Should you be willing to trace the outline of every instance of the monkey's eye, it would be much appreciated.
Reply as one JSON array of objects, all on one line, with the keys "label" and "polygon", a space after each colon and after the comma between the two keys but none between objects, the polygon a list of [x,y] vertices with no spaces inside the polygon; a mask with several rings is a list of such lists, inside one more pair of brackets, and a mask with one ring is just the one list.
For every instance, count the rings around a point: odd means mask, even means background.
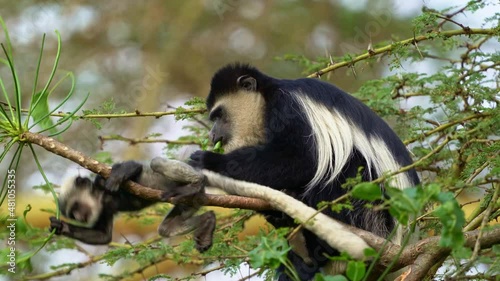
[{"label": "monkey's eye", "polygon": [[244,76],[240,76],[237,80],[237,84],[239,88],[244,90],[251,91],[255,91],[257,87],[257,83],[255,78],[252,77],[247,75],[242,75]]},{"label": "monkey's eye", "polygon": [[213,121],[216,119],[220,119],[222,117],[223,113],[223,109],[221,107],[217,107],[217,108],[211,111],[209,117],[210,120]]},{"label": "monkey's eye", "polygon": [[68,218],[72,219],[76,219],[75,213],[76,214],[80,208],[80,204],[77,200],[71,207],[71,208],[68,213]]}]

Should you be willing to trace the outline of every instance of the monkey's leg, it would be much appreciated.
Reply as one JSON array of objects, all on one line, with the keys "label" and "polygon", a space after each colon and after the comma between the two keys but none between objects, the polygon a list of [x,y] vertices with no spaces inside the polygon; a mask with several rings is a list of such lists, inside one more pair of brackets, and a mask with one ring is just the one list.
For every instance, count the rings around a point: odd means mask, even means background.
[{"label": "monkey's leg", "polygon": [[203,252],[209,249],[212,244],[213,233],[215,229],[216,219],[214,212],[210,211],[197,216],[193,216],[198,209],[190,206],[179,204],[174,207],[167,215],[159,226],[158,232],[161,236],[168,237],[176,236],[186,234],[194,231],[194,239],[196,244],[196,248],[199,252]]},{"label": "monkey's leg", "polygon": [[176,236],[185,234],[191,232],[197,227],[190,222],[193,216],[198,210],[198,208],[193,207],[181,204],[178,204],[168,213],[160,224],[158,228],[158,232],[161,236],[168,237]]},{"label": "monkey's leg", "polygon": [[115,192],[119,190],[121,184],[128,180],[134,180],[140,176],[143,170],[142,164],[134,161],[125,161],[127,162],[117,163],[112,166],[112,169],[108,179],[104,180],[98,176],[95,182],[102,184],[104,181],[105,188],[109,191]]},{"label": "monkey's leg", "polygon": [[185,200],[189,201],[191,205],[200,207],[198,206],[204,205],[205,196],[204,195],[204,183],[191,183],[186,185],[170,188],[163,192],[162,197],[165,201],[173,197],[172,203],[176,204],[177,202],[181,202]]},{"label": "monkey's leg", "polygon": [[194,238],[196,243],[196,248],[200,253],[204,252],[210,248],[212,244],[213,240],[213,234],[215,229],[216,223],[216,219],[215,214],[212,210],[202,214],[198,216],[196,216],[191,219],[191,223],[195,225],[196,227],[194,234]]}]

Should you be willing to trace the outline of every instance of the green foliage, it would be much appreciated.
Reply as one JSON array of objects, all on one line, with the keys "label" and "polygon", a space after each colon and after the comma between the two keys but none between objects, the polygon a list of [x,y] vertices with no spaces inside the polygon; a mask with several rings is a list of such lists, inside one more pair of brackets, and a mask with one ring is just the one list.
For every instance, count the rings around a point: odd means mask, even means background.
[{"label": "green foliage", "polygon": [[189,111],[191,110],[195,110],[206,109],[204,100],[198,97],[195,97],[185,102],[185,105],[190,106],[190,109],[190,110],[187,110],[185,108],[181,107],[177,107],[176,110],[175,116],[176,120],[182,120],[191,119],[195,117],[198,113],[199,112],[193,112]]},{"label": "green foliage", "polygon": [[348,280],[356,281],[360,281],[365,276],[366,272],[366,266],[364,262],[360,261],[349,261],[347,264],[346,272],[346,276],[350,279]]},{"label": "green foliage", "polygon": [[357,185],[352,189],[352,193],[351,193],[354,198],[356,198],[369,201],[373,201],[382,199],[382,193],[380,188],[378,184],[368,182],[364,182]]},{"label": "green foliage", "polygon": [[107,151],[102,151],[95,153],[93,156],[94,159],[102,163],[104,163],[110,165],[114,163],[111,153]]},{"label": "green foliage", "polygon": [[464,239],[462,229],[465,223],[465,218],[464,213],[453,194],[454,193],[441,191],[442,188],[436,184],[430,184],[419,187],[402,190],[394,189],[388,189],[388,193],[390,197],[390,206],[389,211],[402,225],[407,225],[411,217],[415,218],[419,213],[423,209],[430,204],[434,204],[433,213],[441,222],[441,235],[440,246],[447,247],[455,250],[463,247]]},{"label": "green foliage", "polygon": [[341,275],[329,276],[328,275],[326,276],[321,274],[317,274],[315,277],[314,281],[347,281],[349,280],[345,277]]},{"label": "green foliage", "polygon": [[[340,203],[337,202],[337,203],[331,205],[330,209],[334,212],[336,213],[340,213],[341,211],[345,209],[346,210],[351,210],[353,209],[353,205],[350,203],[352,202]],[[319,207],[323,206],[322,205],[321,202],[318,206]],[[325,203],[323,204],[328,204],[326,203]]]},{"label": "green foliage", "polygon": [[493,258],[482,262],[489,264],[491,265],[487,273],[490,276],[496,276],[500,275],[500,245],[493,245],[492,248],[492,253]]},{"label": "green foliage", "polygon": [[[83,116],[93,115],[114,114],[121,114],[126,113],[126,111],[122,109],[118,109],[116,108],[116,104],[113,97],[112,97],[107,100],[104,100],[98,108],[94,109],[88,109],[82,110],[83,114]],[[102,125],[100,121],[97,119],[92,118],[88,119],[84,119],[90,121],[98,130],[102,129]]]},{"label": "green foliage", "polygon": [[286,54],[281,57],[275,57],[275,60],[282,61],[287,61],[296,63],[302,67],[303,69],[303,74],[309,74],[313,72],[315,72],[321,69],[324,65],[329,63],[329,58],[319,57],[315,59],[317,60],[311,60],[305,56],[304,55],[290,54]]},{"label": "green foliage", "polygon": [[32,117],[35,122],[39,120],[40,120],[39,125],[43,128],[51,128],[49,132],[54,133],[55,129],[51,127],[53,127],[53,121],[49,118],[44,118],[44,116],[48,114],[50,110],[49,111],[48,98],[48,92],[39,92],[34,95],[34,99],[39,101],[38,105],[33,109]]},{"label": "green foliage", "polygon": [[428,31],[436,28],[438,24],[438,15],[435,11],[426,9],[424,9],[422,14],[421,14],[414,18],[412,22],[414,29],[415,34],[422,34],[427,32]]},{"label": "green foliage", "polygon": [[[56,75],[61,49],[61,36],[56,30],[57,42],[57,50],[52,68],[45,84],[41,89],[38,85],[42,59],[45,36],[43,36],[38,60],[35,67],[35,75],[27,110],[22,109],[22,90],[18,73],[16,67],[13,49],[7,28],[2,18],[0,18],[0,23],[6,42],[1,42],[4,58],[0,56],[0,63],[10,70],[13,89],[6,89],[4,81],[4,77],[0,77],[0,88],[3,98],[0,108],[0,140],[5,144],[4,150],[0,156],[0,162],[7,161],[8,171],[18,171],[23,150],[25,146],[31,151],[32,157],[44,179],[46,185],[45,189],[51,192],[55,201],[56,195],[42,169],[31,143],[26,143],[23,134],[32,130],[38,133],[49,132],[49,136],[55,136],[59,135],[68,129],[72,123],[71,117],[82,107],[88,97],[88,94],[74,111],[54,122],[50,119],[52,114],[73,96],[75,83],[73,74],[69,72],[64,75],[54,84],[52,82]],[[15,232],[17,241],[26,241],[30,250],[16,254],[16,266],[18,275],[23,270],[31,270],[31,258],[41,250],[53,235],[47,236],[46,230],[31,227],[26,221],[26,217],[31,208],[29,204],[24,211],[22,220],[13,211],[9,211],[9,219],[16,220]],[[70,88],[63,100],[52,109],[49,109],[48,102],[49,96],[56,91],[66,78],[70,78]],[[0,192],[0,205],[4,204],[11,186],[9,177],[5,177]],[[6,159],[8,152],[12,152],[10,161]],[[59,216],[58,206],[55,215]],[[9,197],[7,204],[11,204]],[[20,248],[16,246],[15,251]],[[25,110],[27,114],[21,112]]]},{"label": "green foliage", "polygon": [[297,274],[287,256],[288,251],[291,249],[285,236],[287,233],[286,229],[277,229],[279,230],[274,230],[267,234],[261,233],[261,237],[260,244],[256,248],[249,252],[250,263],[253,267],[258,268],[266,267],[275,270],[283,264],[285,267],[285,272],[294,280],[299,280]]},{"label": "green foliage", "polygon": [[442,228],[440,244],[442,247],[446,247],[451,248],[455,250],[460,248],[463,246],[464,240],[462,229],[465,224],[465,220],[464,213],[454,196],[451,192],[442,192],[432,198],[436,200],[440,203],[440,206],[434,209],[433,214],[438,217],[442,224]]}]

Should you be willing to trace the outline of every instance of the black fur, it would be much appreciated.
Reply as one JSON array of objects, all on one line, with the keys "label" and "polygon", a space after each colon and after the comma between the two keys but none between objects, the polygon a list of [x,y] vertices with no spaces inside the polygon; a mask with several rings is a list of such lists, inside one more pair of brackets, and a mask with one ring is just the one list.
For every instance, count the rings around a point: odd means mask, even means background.
[{"label": "black fur", "polygon": [[[262,94],[265,101],[265,142],[260,145],[240,148],[223,155],[205,151],[197,151],[192,156],[192,165],[213,171],[237,179],[257,183],[287,192],[312,207],[323,201],[331,201],[346,193],[341,186],[347,179],[357,175],[359,167],[366,167],[366,161],[356,149],[352,150],[349,162],[334,182],[327,185],[323,184],[313,187],[312,192],[304,194],[305,188],[316,173],[317,163],[314,142],[310,137],[313,131],[310,124],[293,95],[305,94],[317,103],[335,109],[359,126],[367,136],[377,136],[385,142],[400,165],[405,166],[412,162],[406,148],[389,126],[369,108],[361,102],[332,85],[316,79],[308,79],[286,80],[269,77],[252,67],[244,64],[232,64],[221,69],[212,77],[210,93],[207,98],[207,107],[210,111],[218,99],[240,90],[236,82],[238,77],[248,75],[257,80],[256,91]],[[289,256],[302,280],[310,280],[327,261],[324,254],[337,256],[338,252],[308,231],[304,231],[307,247],[314,264],[305,264],[302,259],[292,252]],[[373,221],[373,225],[365,225],[364,220],[374,211],[362,207],[364,202],[355,202],[354,211],[345,210],[340,213],[324,212],[343,222],[360,227],[386,237],[395,225],[388,211],[378,216],[380,221]],[[281,227],[283,221],[282,216],[274,212],[267,219]],[[413,184],[418,184],[419,180],[415,171],[411,170],[407,174]],[[363,175],[364,180],[378,177],[373,170],[371,176],[365,171]],[[288,276],[281,274],[279,280],[288,280]]]}]

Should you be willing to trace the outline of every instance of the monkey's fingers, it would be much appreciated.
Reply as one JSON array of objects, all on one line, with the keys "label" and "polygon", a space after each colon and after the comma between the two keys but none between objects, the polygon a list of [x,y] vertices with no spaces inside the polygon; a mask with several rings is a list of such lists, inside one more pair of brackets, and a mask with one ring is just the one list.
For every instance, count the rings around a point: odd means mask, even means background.
[{"label": "monkey's fingers", "polygon": [[113,192],[118,191],[120,187],[125,181],[134,179],[141,174],[143,166],[139,163],[134,161],[126,161],[121,163],[117,163],[112,166],[111,172],[105,184],[105,188],[109,191]]},{"label": "monkey's fingers", "polygon": [[54,229],[56,235],[60,235],[62,232],[63,226],[63,222],[59,220],[55,217],[50,217],[50,225],[49,230],[51,233]]},{"label": "monkey's fingers", "polygon": [[206,153],[203,151],[200,150],[196,151],[190,155],[189,165],[195,168],[200,168],[200,169],[204,167],[203,162],[203,155]]}]

